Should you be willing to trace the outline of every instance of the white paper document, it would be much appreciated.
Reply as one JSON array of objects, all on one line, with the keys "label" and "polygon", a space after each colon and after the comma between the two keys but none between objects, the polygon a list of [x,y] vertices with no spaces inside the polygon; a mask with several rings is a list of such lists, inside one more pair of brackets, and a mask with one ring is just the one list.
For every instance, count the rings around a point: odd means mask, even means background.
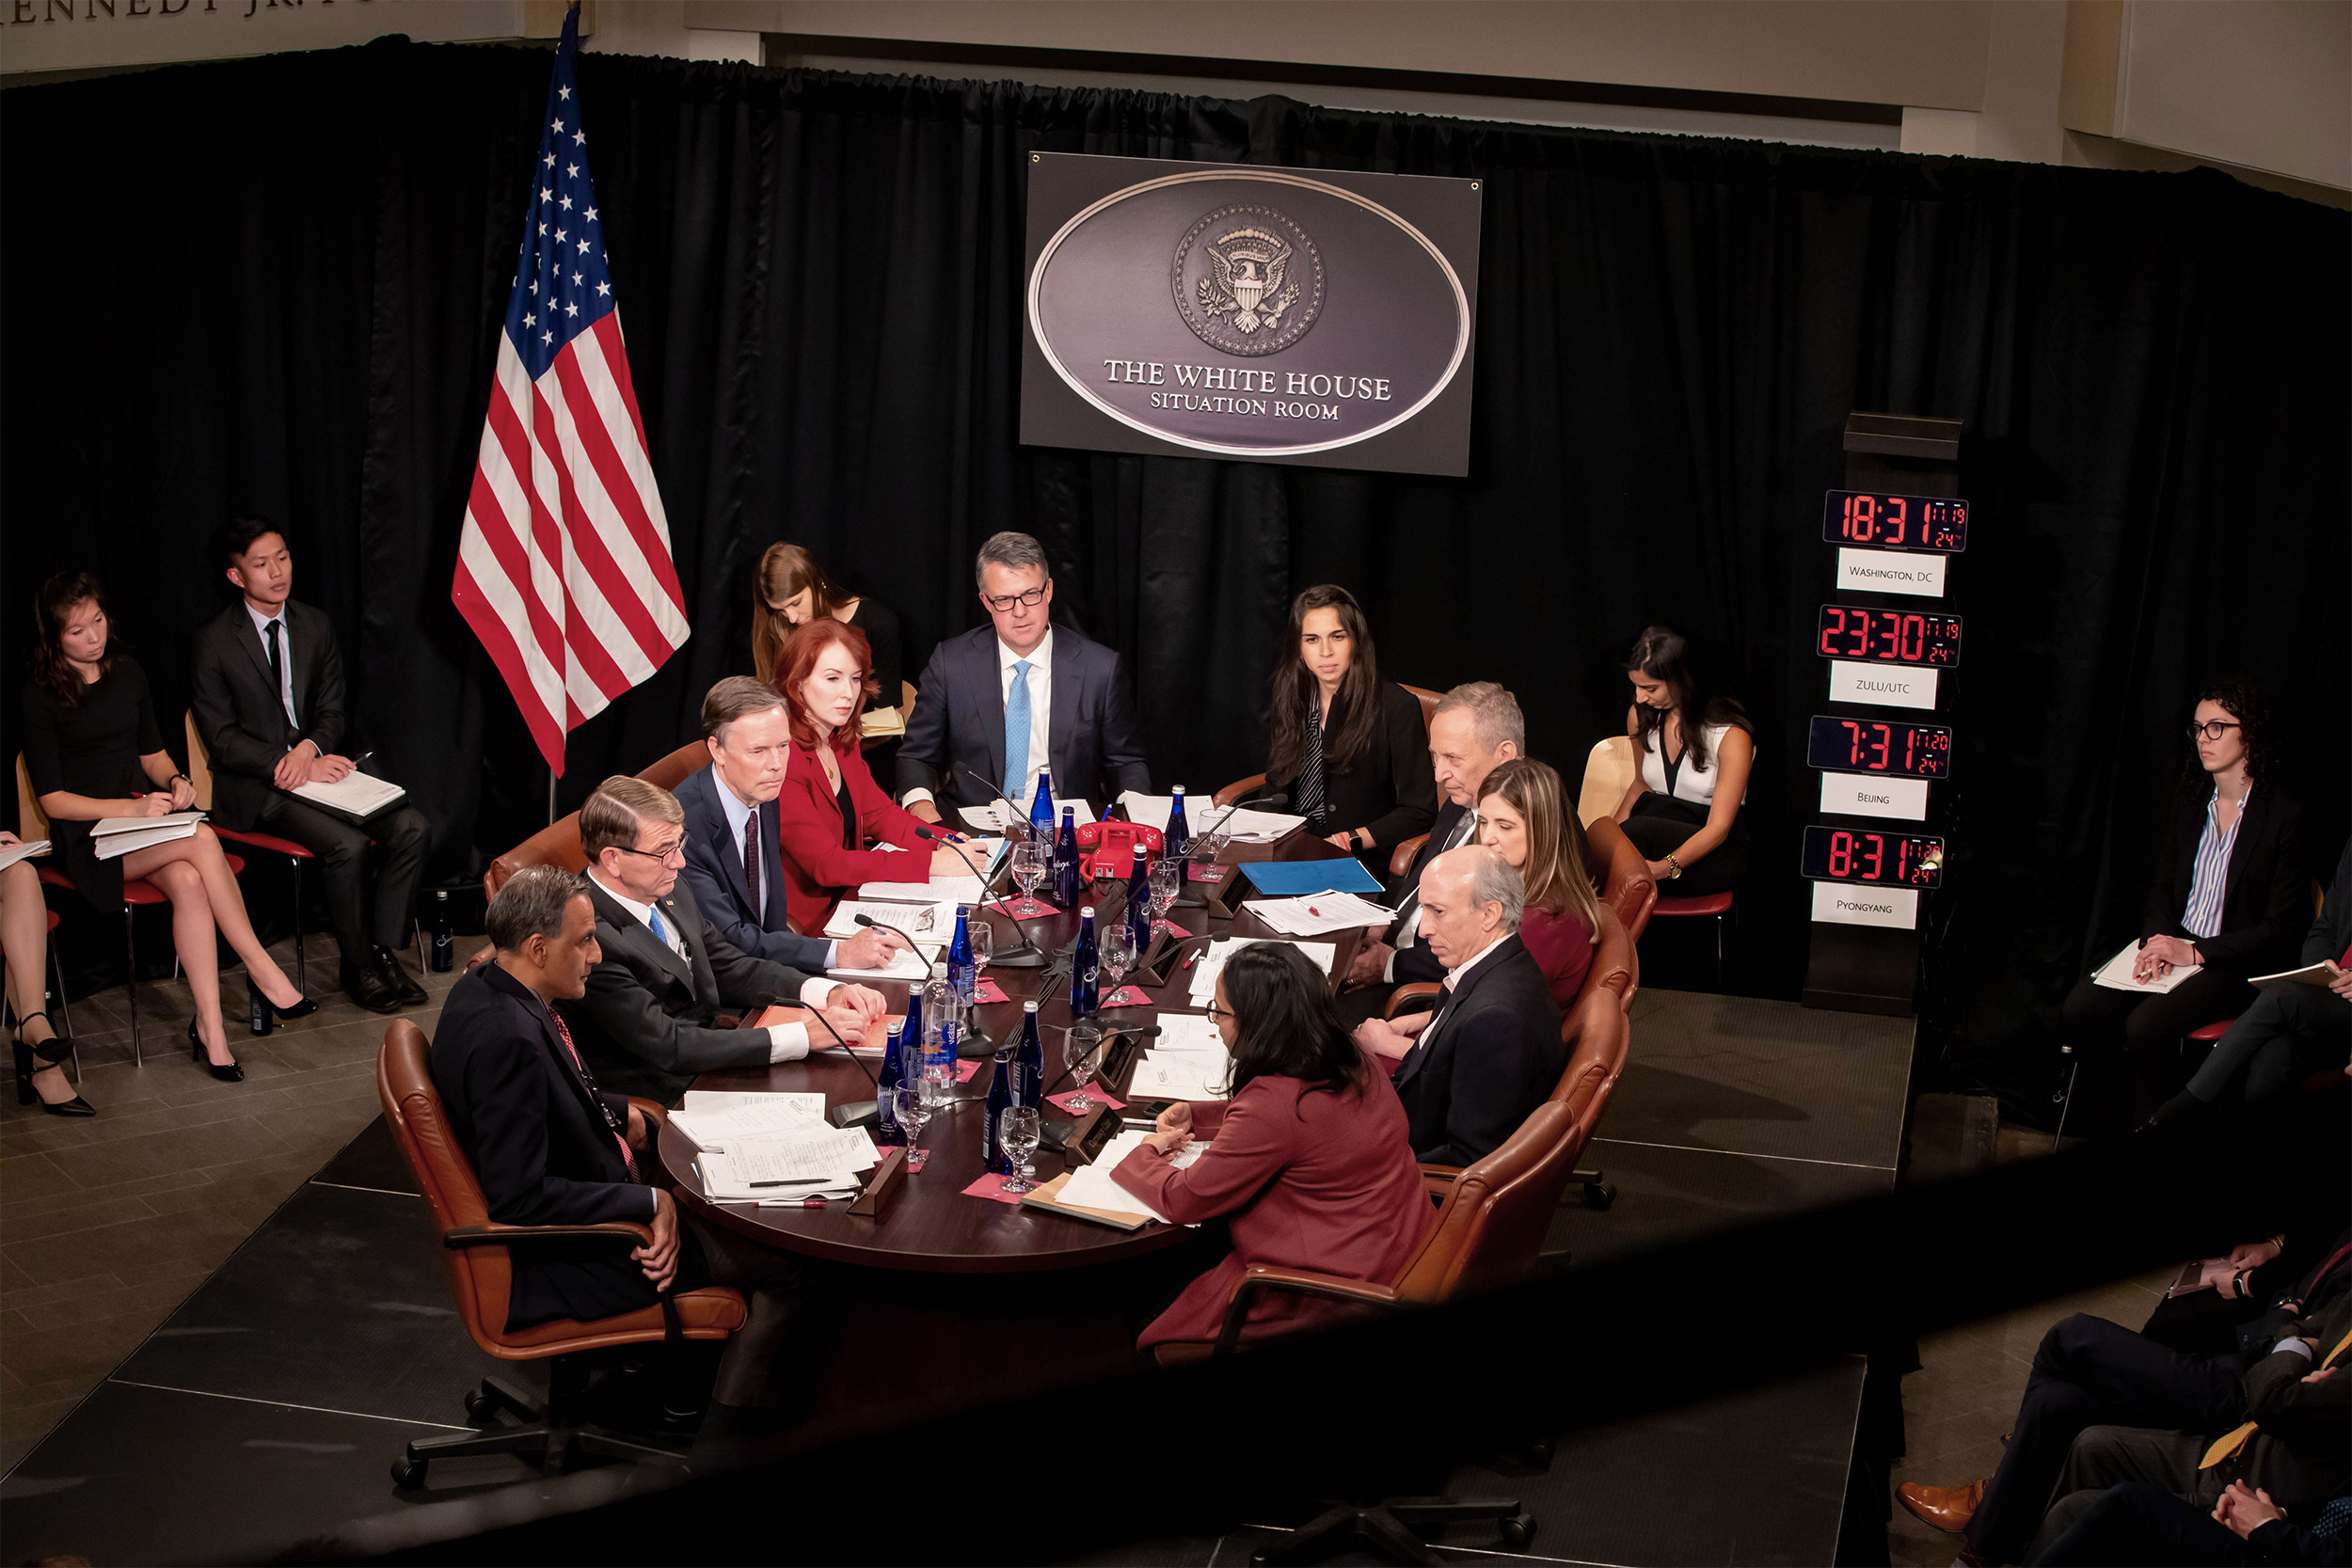
[{"label": "white paper document", "polygon": [[2169,974],[2154,977],[2144,983],[2136,982],[2132,975],[2139,952],[2139,943],[2129,942],[2095,974],[2094,983],[2102,987],[2146,994],[2167,994],[2201,971],[2201,964],[2172,968]]},{"label": "white paper document", "polygon": [[937,946],[919,946],[894,952],[889,962],[882,967],[863,969],[836,967],[827,972],[828,977],[846,980],[888,979],[920,983],[928,979],[933,958],[940,950]]},{"label": "white paper document", "polygon": [[1260,920],[1290,936],[1309,936],[1375,926],[1385,927],[1394,919],[1394,912],[1352,893],[1331,892],[1293,897],[1250,899],[1247,906]]},{"label": "white paper document", "polygon": [[[964,823],[975,830],[994,834],[1005,834],[1009,832],[1009,821],[1014,814],[1003,801],[992,801],[983,805],[960,807],[958,812]],[[1063,808],[1072,810],[1073,823],[1082,827],[1096,820],[1090,805],[1084,800],[1057,800],[1055,803],[1055,823],[1057,832]],[[1024,814],[1017,818],[1020,827],[1025,830],[1029,818]]]},{"label": "white paper document", "polygon": [[[1127,1130],[1115,1138],[1092,1164],[1075,1167],[1055,1201],[1067,1205],[1146,1215],[1168,1224],[1165,1215],[1116,1181],[1111,1172],[1150,1135],[1141,1130]],[[1191,1165],[1208,1146],[1205,1141],[1193,1140],[1172,1157],[1179,1169]]]},{"label": "white paper document", "polygon": [[1232,1060],[1222,1053],[1153,1051],[1138,1059],[1130,1079],[1125,1097],[1212,1101],[1229,1099]]},{"label": "white paper document", "polygon": [[1210,1052],[1224,1055],[1226,1049],[1213,1021],[1203,1014],[1173,1013],[1162,1011],[1153,1020],[1162,1032],[1148,1049],[1157,1053]]},{"label": "white paper document", "polygon": [[2279,973],[2250,977],[2248,984],[2257,986],[2277,983],[2293,983],[2327,987],[2343,972],[2330,960],[2323,959],[2316,963]]},{"label": "white paper document", "polygon": [[691,1091],[688,1104],[670,1114],[669,1122],[706,1152],[718,1152],[825,1121],[826,1097],[814,1093],[757,1093],[727,1098],[740,1102],[714,1107],[694,1108]]},{"label": "white paper document", "polygon": [[19,843],[0,847],[0,871],[22,861],[44,856],[51,852],[51,840],[41,839]]},{"label": "white paper document", "polygon": [[120,817],[101,819],[90,828],[96,855],[99,860],[112,860],[146,847],[191,837],[207,814],[201,811],[190,811],[148,817]]},{"label": "white paper document", "polygon": [[856,917],[865,913],[876,922],[894,927],[915,942],[944,944],[952,937],[958,905],[952,900],[931,899],[917,903],[847,899],[838,904],[824,927],[823,935],[838,940],[856,936],[863,927],[857,926]]},{"label": "white paper document", "polygon": [[980,900],[984,885],[980,879],[968,875],[940,877],[918,882],[868,882],[858,888],[856,897],[862,901],[896,902],[900,905],[942,900],[951,903],[976,903]]},{"label": "white paper document", "polygon": [[[1228,816],[1226,808],[1216,806],[1212,799],[1186,797],[1187,830],[1196,835],[1222,819],[1220,831],[1238,843],[1273,843],[1304,823],[1304,816],[1249,808],[1235,810]],[[1150,795],[1129,790],[1119,798],[1133,821],[1164,829],[1172,815],[1173,797]]]},{"label": "white paper document", "polygon": [[880,1155],[864,1128],[836,1129],[820,1122],[747,1141],[723,1151],[705,1151],[700,1160],[706,1193],[720,1201],[747,1201],[803,1196],[816,1189],[855,1185],[855,1173],[873,1168]]},{"label": "white paper document", "polygon": [[361,820],[405,799],[405,788],[356,770],[335,783],[310,782],[290,792],[297,797]]},{"label": "white paper document", "polygon": [[[1283,939],[1220,938],[1213,942],[1195,967],[1190,987],[1191,999],[1198,1005],[1204,1005],[1214,997],[1216,983],[1232,953],[1253,942]],[[1337,944],[1315,942],[1294,942],[1290,944],[1295,946],[1327,976],[1330,973]]]}]

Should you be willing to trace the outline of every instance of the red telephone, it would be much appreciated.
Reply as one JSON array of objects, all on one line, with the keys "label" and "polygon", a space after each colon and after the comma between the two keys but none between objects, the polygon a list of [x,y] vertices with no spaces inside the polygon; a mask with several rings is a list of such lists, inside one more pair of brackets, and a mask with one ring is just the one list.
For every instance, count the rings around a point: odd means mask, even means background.
[{"label": "red telephone", "polygon": [[1084,824],[1075,829],[1075,840],[1081,851],[1081,873],[1089,879],[1099,875],[1110,878],[1123,878],[1131,872],[1136,846],[1140,845],[1145,853],[1147,870],[1163,853],[1164,836],[1160,830],[1122,820],[1111,820]]}]

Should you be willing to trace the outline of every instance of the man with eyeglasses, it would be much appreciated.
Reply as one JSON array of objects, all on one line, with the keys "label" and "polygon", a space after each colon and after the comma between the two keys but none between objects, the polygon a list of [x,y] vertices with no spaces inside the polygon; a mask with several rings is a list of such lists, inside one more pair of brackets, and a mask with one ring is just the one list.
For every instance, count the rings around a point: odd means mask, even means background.
[{"label": "man with eyeglasses", "polygon": [[925,668],[897,761],[896,787],[904,807],[928,822],[941,822],[941,803],[986,805],[999,790],[1026,812],[1041,770],[1050,767],[1057,792],[1073,797],[1151,789],[1150,772],[1117,654],[1049,621],[1054,588],[1044,552],[1032,536],[1009,531],[993,535],[980,546],[976,566],[979,594],[992,624],[942,641]]},{"label": "man with eyeglasses", "polygon": [[[638,778],[606,779],[581,806],[579,822],[601,958],[588,977],[585,995],[561,1007],[597,1079],[611,1089],[675,1103],[697,1073],[727,1067],[757,1066],[800,1059],[815,1045],[860,1041],[885,1006],[881,994],[867,988],[838,984],[739,950],[707,926],[691,894],[677,883],[687,848],[682,807],[671,793]],[[755,1028],[719,1027],[721,1010],[755,1011],[770,1004],[795,1000],[822,1018]]]}]

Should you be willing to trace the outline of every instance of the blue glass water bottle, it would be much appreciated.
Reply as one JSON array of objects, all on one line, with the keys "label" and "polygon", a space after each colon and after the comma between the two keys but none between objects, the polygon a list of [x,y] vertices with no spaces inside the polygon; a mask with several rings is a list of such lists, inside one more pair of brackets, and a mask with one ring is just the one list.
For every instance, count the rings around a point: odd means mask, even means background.
[{"label": "blue glass water bottle", "polygon": [[1128,900],[1125,911],[1125,923],[1133,938],[1136,962],[1140,963],[1151,943],[1152,927],[1150,907],[1149,869],[1144,847],[1138,840],[1135,845],[1128,886]]},{"label": "blue glass water bottle", "polygon": [[1188,859],[1190,845],[1190,836],[1184,787],[1176,784],[1172,790],[1172,805],[1170,817],[1164,837],[1163,854],[1176,863],[1180,868],[1180,884],[1188,878]]},{"label": "blue glass water bottle", "polygon": [[970,937],[968,909],[959,906],[952,938],[946,955],[948,979],[964,1007],[970,1008],[976,1002],[977,972]]},{"label": "blue glass water bottle", "polygon": [[[994,1172],[1006,1169],[1000,1156],[997,1133],[1001,1113],[1012,1104],[1013,1052],[1009,1046],[994,1053],[993,1074],[982,1120],[981,1160],[984,1170]],[[1034,1014],[1035,1003],[1025,1004],[1026,1012]]]},{"label": "blue glass water bottle", "polygon": [[1073,807],[1064,806],[1062,810],[1060,827],[1055,842],[1053,863],[1053,899],[1057,907],[1066,911],[1076,907],[1082,884],[1081,857],[1076,839]]},{"label": "blue glass water bottle", "polygon": [[1029,819],[1033,832],[1041,835],[1052,834],[1055,824],[1055,810],[1050,783],[1050,768],[1040,768]]},{"label": "blue glass water bottle", "polygon": [[1073,1018],[1085,1017],[1098,1009],[1098,985],[1099,957],[1095,932],[1096,909],[1087,905],[1080,911],[1080,927],[1073,957],[1072,982],[1070,1005]]},{"label": "blue glass water bottle", "polygon": [[878,1119],[873,1135],[874,1143],[882,1146],[904,1144],[906,1136],[896,1117],[893,1094],[904,1079],[903,1038],[907,1022],[903,1019],[892,1019],[885,1023],[885,1045],[880,1069],[877,1076]]},{"label": "blue glass water bottle", "polygon": [[1044,1084],[1042,1050],[1037,1002],[1025,1002],[1022,1028],[1013,1051],[1011,1098],[1012,1104],[1041,1108]]}]

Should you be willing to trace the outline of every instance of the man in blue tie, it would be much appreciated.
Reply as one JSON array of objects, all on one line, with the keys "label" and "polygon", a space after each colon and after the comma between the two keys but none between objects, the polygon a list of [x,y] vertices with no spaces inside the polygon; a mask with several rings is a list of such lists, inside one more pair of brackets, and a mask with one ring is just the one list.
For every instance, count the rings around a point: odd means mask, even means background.
[{"label": "man in blue tie", "polygon": [[1117,654],[1049,621],[1054,589],[1043,550],[1032,536],[1007,531],[985,541],[976,561],[979,595],[992,624],[941,641],[923,672],[897,763],[897,789],[906,809],[928,821],[941,822],[941,803],[985,805],[998,790],[1027,809],[1040,770],[1050,767],[1057,791],[1079,797],[1151,788],[1149,769]]}]

